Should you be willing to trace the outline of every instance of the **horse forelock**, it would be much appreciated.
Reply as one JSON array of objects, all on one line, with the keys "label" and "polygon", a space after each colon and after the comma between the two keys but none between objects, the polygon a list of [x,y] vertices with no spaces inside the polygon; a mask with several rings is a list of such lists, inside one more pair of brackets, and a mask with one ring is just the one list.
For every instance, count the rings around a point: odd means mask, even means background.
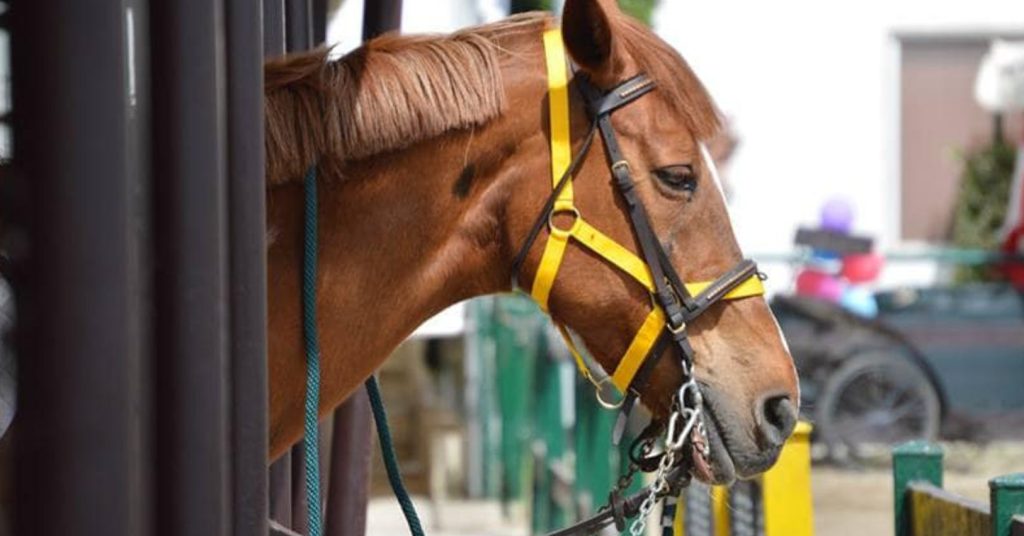
[{"label": "horse forelock", "polygon": [[329,60],[327,48],[293,55],[267,63],[265,70],[265,107],[267,171],[268,185],[300,180],[307,168],[316,163],[325,175],[337,175],[343,163],[403,148],[454,129],[463,129],[483,124],[502,114],[507,106],[500,64],[502,51],[498,41],[502,34],[522,29],[540,28],[548,18],[534,15],[470,29],[446,36],[411,36],[385,35],[334,61]]},{"label": "horse forelock", "polygon": [[720,116],[712,98],[698,78],[680,54],[642,23],[628,16],[621,16],[612,22],[616,25],[615,34],[625,51],[638,66],[640,70],[658,83],[657,91],[683,120],[696,139],[700,141],[708,141],[717,134],[721,126]]}]

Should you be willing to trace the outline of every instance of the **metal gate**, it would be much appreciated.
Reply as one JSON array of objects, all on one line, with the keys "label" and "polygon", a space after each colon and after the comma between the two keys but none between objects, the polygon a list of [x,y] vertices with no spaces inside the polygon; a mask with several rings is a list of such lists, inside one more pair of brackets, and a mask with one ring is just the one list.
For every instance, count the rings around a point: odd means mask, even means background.
[{"label": "metal gate", "polygon": [[[270,512],[286,527],[302,529],[300,494],[291,494],[298,462],[284,460],[267,476],[266,284],[262,57],[310,47],[324,39],[327,0],[47,0],[18,2],[0,13],[0,23],[11,31],[13,157],[2,175],[2,242],[17,305],[18,413],[14,426],[14,530],[22,535],[267,534]],[[359,395],[334,418],[334,437],[328,483],[328,532],[362,531],[369,421]],[[370,34],[395,26],[400,2],[367,1],[366,23]]]}]

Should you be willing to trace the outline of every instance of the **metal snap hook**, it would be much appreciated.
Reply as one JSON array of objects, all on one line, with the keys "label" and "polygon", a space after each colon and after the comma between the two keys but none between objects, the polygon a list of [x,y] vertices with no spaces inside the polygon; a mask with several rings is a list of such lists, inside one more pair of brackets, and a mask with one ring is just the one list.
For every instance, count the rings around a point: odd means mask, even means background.
[{"label": "metal snap hook", "polygon": [[[698,409],[703,405],[703,397],[698,384],[691,378],[690,380],[683,384],[677,392],[677,395],[680,405],[687,409],[687,400],[693,400],[693,408]],[[690,394],[693,398],[688,398],[686,394]]]},{"label": "metal snap hook", "polygon": [[[679,450],[683,446],[699,417],[699,412],[689,408],[685,408],[680,412],[674,412],[670,419],[667,434],[665,439],[666,449],[673,451]],[[678,428],[680,419],[685,419],[682,429],[677,434],[676,429]]]}]

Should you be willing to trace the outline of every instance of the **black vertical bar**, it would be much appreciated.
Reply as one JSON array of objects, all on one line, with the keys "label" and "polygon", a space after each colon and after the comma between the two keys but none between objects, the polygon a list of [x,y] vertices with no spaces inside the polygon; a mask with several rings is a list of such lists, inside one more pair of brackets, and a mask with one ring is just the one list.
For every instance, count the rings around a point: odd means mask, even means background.
[{"label": "black vertical bar", "polygon": [[293,448],[291,473],[292,493],[292,505],[291,509],[292,515],[291,526],[292,530],[301,534],[308,533],[309,522],[308,511],[308,500],[306,488],[305,453],[301,441],[297,446]]},{"label": "black vertical bar", "polygon": [[391,31],[400,29],[401,24],[402,4],[402,0],[382,0],[372,1],[365,1],[363,27],[363,40],[368,40],[381,34]]},{"label": "black vertical bar", "polygon": [[[283,526],[290,528],[293,520],[292,503],[292,454],[294,449],[289,451],[273,463],[268,470],[269,488],[269,517]],[[286,26],[285,5],[285,0],[264,0],[263,8],[264,16],[264,55],[269,58],[285,54],[285,30]]]},{"label": "black vertical bar", "polygon": [[312,0],[312,38],[313,46],[320,46],[324,44],[326,40],[327,22],[327,9],[328,0]]},{"label": "black vertical bar", "polygon": [[263,0],[263,14],[264,34],[263,38],[264,46],[264,55],[267,57],[273,57],[282,55],[285,51],[285,25],[284,0]]},{"label": "black vertical bar", "polygon": [[121,0],[48,0],[44,2],[19,2],[10,7],[16,174],[28,195],[10,246],[16,264],[13,281],[18,310],[19,396],[16,447],[15,533],[44,536],[74,534],[138,535],[146,533],[148,493],[142,475],[142,426],[149,418],[144,400],[145,320],[144,285],[141,256],[146,208],[138,194],[145,190],[148,176],[133,169],[140,156],[129,142],[134,126],[126,3]]},{"label": "black vertical bar", "polygon": [[287,527],[291,527],[293,518],[292,511],[292,454],[297,451],[291,449],[273,463],[268,470],[269,475],[270,503],[270,518]]},{"label": "black vertical bar", "polygon": [[153,146],[156,216],[156,393],[157,397],[156,474],[158,479],[155,528],[158,534],[207,536],[231,533],[228,495],[230,464],[228,456],[228,304],[227,199],[225,125],[225,75],[223,5],[221,0],[163,0],[151,3],[153,107]]},{"label": "black vertical bar", "polygon": [[310,0],[285,0],[285,24],[286,32],[285,39],[287,52],[293,52],[306,50],[312,47],[312,12]]},{"label": "black vertical bar", "polygon": [[363,389],[359,389],[335,412],[329,484],[328,505],[325,511],[325,533],[329,536],[344,536],[350,534],[363,534],[365,530],[370,474],[372,428],[369,400]]},{"label": "black vertical bar", "polygon": [[248,0],[226,0],[227,44],[227,103],[230,302],[232,409],[231,413],[233,530],[236,536],[268,534],[267,419],[267,333],[265,175],[264,169],[262,15],[261,3]]}]

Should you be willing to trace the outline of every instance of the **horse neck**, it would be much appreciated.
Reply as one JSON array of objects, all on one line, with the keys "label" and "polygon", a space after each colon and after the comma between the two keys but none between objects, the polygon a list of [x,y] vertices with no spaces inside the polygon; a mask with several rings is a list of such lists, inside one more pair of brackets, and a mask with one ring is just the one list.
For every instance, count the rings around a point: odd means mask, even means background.
[{"label": "horse neck", "polygon": [[[545,194],[546,138],[541,127],[542,113],[511,113],[477,129],[457,132],[402,150],[346,165],[344,178],[322,177],[319,181],[319,250],[317,302],[322,356],[322,413],[332,409],[357,388],[420,323],[448,306],[471,297],[510,290],[510,259],[521,237],[508,237],[505,216],[514,190],[518,199],[527,197],[539,207]],[[269,189],[268,208],[271,241],[269,260],[271,415],[271,454],[275,456],[300,437],[304,366],[300,323],[300,272],[303,198],[301,184]],[[512,73],[511,104],[542,101],[544,79]],[[525,176],[538,177],[536,192],[527,192],[515,183]]]}]

